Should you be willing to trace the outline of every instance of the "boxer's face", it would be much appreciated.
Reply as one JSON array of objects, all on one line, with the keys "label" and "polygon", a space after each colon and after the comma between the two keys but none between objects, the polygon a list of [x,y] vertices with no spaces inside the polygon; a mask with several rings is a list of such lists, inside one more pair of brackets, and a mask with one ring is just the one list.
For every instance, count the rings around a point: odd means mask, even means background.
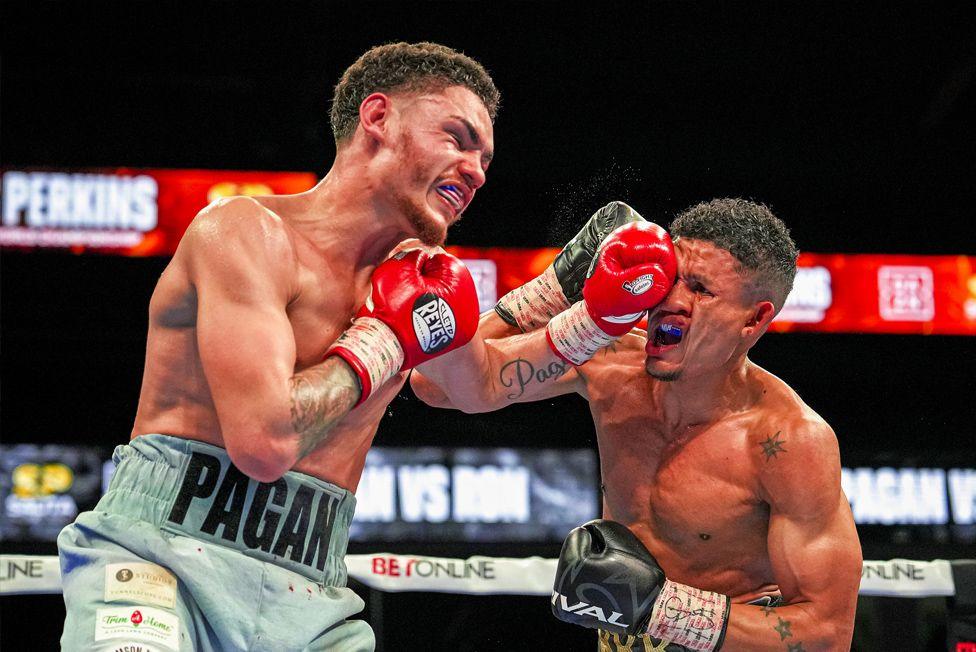
[{"label": "boxer's face", "polygon": [[[749,299],[746,291],[747,279],[736,271],[737,261],[729,252],[702,241],[679,238],[675,243],[678,265],[678,279],[665,299],[649,316],[645,366],[648,374],[659,379],[669,381],[715,372],[735,361],[747,347],[746,339],[751,332],[744,328],[755,315],[757,304]],[[665,333],[669,326],[681,329],[681,338]]]},{"label": "boxer's face", "polygon": [[390,144],[395,149],[395,160],[389,180],[389,188],[396,206],[409,222],[411,228],[422,241],[430,245],[443,244],[448,227],[459,219],[474,197],[476,190],[485,183],[485,175],[493,153],[493,129],[487,109],[474,93],[461,86],[453,86],[437,92],[398,94],[392,96],[396,109],[396,119]]}]

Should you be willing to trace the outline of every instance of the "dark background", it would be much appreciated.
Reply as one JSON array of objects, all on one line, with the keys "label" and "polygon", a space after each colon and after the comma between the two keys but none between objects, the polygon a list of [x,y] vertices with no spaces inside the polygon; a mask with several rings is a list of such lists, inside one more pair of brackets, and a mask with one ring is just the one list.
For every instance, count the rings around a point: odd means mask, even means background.
[{"label": "dark background", "polygon": [[[0,149],[4,166],[67,167],[115,166],[327,171],[335,154],[327,116],[332,87],[344,69],[370,46],[394,40],[434,40],[465,51],[487,66],[504,96],[495,130],[496,154],[486,186],[448,241],[458,245],[552,246],[562,244],[594,209],[611,199],[624,199],[648,218],[666,224],[682,207],[717,196],[744,196],[767,203],[786,221],[801,249],[810,252],[976,254],[972,202],[976,165],[976,23],[967,3],[691,3],[408,2],[396,3],[72,3],[5,0],[2,6]],[[167,260],[7,253],[0,257],[3,442],[71,442],[110,446],[127,439],[139,391],[149,295]],[[789,382],[837,431],[845,465],[968,466],[974,465],[973,337],[770,334],[755,347],[753,359]],[[551,620],[545,598],[368,595],[365,617],[374,624],[386,649],[593,649],[591,635]],[[391,405],[376,440],[380,445],[594,446],[592,427],[585,404],[575,396],[474,417],[427,409],[406,390]],[[938,615],[912,632],[924,602],[863,600],[856,640],[859,650],[924,648],[939,636]],[[972,531],[874,527],[861,529],[865,559],[974,557]],[[4,597],[2,646],[8,650],[26,634],[23,623],[43,613],[50,633],[30,627],[33,645],[52,647],[64,609],[58,597]],[[429,548],[431,554],[555,555],[556,545]],[[883,625],[898,620],[898,638]],[[428,550],[404,541],[402,551]]]}]

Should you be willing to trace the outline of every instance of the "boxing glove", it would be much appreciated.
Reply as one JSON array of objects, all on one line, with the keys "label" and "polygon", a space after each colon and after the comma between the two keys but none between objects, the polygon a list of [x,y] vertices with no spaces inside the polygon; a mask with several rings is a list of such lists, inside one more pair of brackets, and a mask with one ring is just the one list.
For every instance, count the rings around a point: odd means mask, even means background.
[{"label": "boxing glove", "polygon": [[371,393],[398,372],[406,370],[467,344],[478,328],[479,302],[471,274],[458,258],[443,252],[433,253],[419,248],[398,252],[376,268],[371,279],[371,292],[351,325],[327,351],[326,357],[336,355],[346,361],[359,378],[362,390],[358,405],[365,401]]},{"label": "boxing glove", "polygon": [[638,322],[646,311],[654,307],[664,299],[676,279],[677,262],[671,239],[662,227],[646,221],[632,223],[619,227],[602,242],[592,261],[582,290],[583,300],[555,316],[547,326],[548,341],[554,352],[565,360],[575,365],[583,364],[599,350],[627,332]]},{"label": "boxing glove", "polygon": [[603,207],[593,214],[575,237],[566,244],[549,267],[539,276],[503,296],[496,304],[495,311],[504,321],[526,332],[542,327],[553,317],[581,299],[583,284],[597,249],[610,233],[620,226],[634,222],[645,222],[644,218],[625,203],[614,201]]}]

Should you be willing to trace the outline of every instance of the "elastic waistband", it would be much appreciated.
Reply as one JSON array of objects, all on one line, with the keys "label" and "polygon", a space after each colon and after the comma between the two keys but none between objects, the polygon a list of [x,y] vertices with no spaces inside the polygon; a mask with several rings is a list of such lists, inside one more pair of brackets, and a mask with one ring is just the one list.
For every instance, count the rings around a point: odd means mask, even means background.
[{"label": "elastic waistband", "polygon": [[149,522],[166,531],[207,541],[291,570],[325,586],[345,586],[347,577],[344,559],[347,550],[349,528],[355,509],[356,497],[345,489],[301,473],[291,471],[272,483],[260,483],[246,476],[235,467],[224,449],[209,444],[172,436],[151,434],[140,436],[115,450],[113,458],[117,466],[108,490],[95,509]]}]

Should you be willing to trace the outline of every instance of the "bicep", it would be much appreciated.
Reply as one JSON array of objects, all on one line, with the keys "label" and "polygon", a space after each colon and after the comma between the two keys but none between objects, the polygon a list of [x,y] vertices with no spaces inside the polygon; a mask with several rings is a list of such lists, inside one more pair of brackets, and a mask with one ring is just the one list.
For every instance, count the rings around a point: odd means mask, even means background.
[{"label": "bicep", "polygon": [[280,233],[267,233],[276,226],[264,223],[269,217],[255,215],[253,226],[239,216],[231,216],[228,224],[220,225],[217,232],[204,230],[190,235],[190,274],[197,298],[197,342],[200,358],[223,430],[233,432],[248,424],[260,425],[287,406],[287,381],[294,372],[296,348],[292,329],[286,313],[289,292],[287,267],[289,256],[287,237]]},{"label": "bicep", "polygon": [[764,483],[770,507],[770,515],[767,544],[774,577],[787,603],[810,603],[822,619],[843,618],[854,612],[861,571],[861,550],[850,509],[840,485],[839,457],[836,450],[836,440],[831,436],[804,452],[804,444],[798,439],[785,455],[797,454],[790,464],[769,474]]}]

